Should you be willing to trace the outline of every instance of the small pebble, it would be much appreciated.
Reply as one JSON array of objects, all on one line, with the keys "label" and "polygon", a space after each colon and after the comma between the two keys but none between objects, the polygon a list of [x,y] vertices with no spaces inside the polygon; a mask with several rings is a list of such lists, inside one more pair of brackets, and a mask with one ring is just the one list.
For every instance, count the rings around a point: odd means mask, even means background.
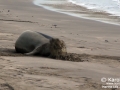
[{"label": "small pebble", "polygon": [[105,42],[110,42],[107,40],[105,40]]}]

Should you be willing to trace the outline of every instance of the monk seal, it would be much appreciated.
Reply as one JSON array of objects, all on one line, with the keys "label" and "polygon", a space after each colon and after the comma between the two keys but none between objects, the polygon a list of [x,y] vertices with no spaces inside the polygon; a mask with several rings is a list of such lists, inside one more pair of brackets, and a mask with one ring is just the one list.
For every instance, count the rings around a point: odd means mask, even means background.
[{"label": "monk seal", "polygon": [[36,32],[28,30],[24,32],[23,32],[16,41],[15,44],[15,49],[17,53],[23,53],[27,55],[36,55],[47,56],[54,57],[59,55],[66,54],[67,52],[65,42],[62,40],[57,39],[59,38],[54,38],[52,37],[39,32]]}]

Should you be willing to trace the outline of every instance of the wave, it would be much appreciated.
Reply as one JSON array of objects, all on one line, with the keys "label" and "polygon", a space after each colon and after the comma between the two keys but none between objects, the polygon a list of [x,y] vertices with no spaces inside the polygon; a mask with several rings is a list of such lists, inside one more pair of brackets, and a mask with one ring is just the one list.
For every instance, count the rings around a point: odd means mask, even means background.
[{"label": "wave", "polygon": [[68,0],[68,2],[72,2],[71,3],[85,7],[88,9],[93,9],[98,11],[99,12],[103,11],[114,15],[116,16],[120,16],[120,0],[98,0],[100,1],[96,0]]}]

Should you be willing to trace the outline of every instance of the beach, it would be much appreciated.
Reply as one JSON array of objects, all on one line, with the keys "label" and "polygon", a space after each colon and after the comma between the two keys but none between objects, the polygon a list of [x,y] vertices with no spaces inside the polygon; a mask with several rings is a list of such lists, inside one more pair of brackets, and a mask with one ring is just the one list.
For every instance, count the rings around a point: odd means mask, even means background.
[{"label": "beach", "polygon": [[[105,88],[107,81],[101,81],[102,78],[108,79],[109,78],[120,78],[120,49],[119,47],[120,43],[120,26],[112,24],[100,22],[92,20],[80,18],[75,17],[64,14],[51,11],[45,9],[41,7],[37,6],[33,4],[33,0],[0,0],[0,62],[1,60],[0,67],[0,90],[57,90],[120,90],[118,89],[112,89],[118,87]],[[26,30],[30,30],[40,32],[46,34],[50,36],[58,38],[65,41],[67,48],[68,53],[76,53],[80,55],[84,62],[77,62],[58,60],[43,57],[33,56],[26,56],[22,54],[12,53],[15,52],[15,43],[20,34]],[[57,25],[56,27],[53,25]]]}]

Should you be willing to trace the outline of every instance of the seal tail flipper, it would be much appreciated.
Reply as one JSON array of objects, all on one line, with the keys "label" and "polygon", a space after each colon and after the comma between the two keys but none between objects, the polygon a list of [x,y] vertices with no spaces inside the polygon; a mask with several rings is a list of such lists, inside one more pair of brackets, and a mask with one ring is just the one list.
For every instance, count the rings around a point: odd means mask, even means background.
[{"label": "seal tail flipper", "polygon": [[36,47],[33,51],[32,51],[28,53],[25,53],[25,55],[34,55],[40,52],[41,50],[41,46]]}]

